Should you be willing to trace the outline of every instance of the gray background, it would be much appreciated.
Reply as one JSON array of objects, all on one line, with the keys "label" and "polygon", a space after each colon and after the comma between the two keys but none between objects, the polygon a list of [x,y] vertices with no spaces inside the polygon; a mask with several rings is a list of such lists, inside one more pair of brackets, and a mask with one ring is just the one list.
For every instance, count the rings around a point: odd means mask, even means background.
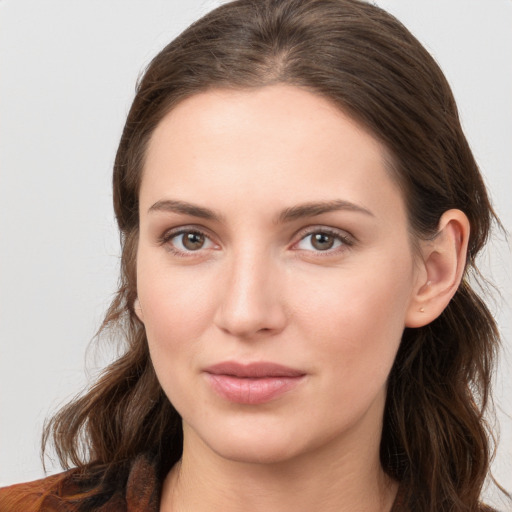
[{"label": "gray background", "polygon": [[[110,188],[111,168],[123,123],[133,96],[135,80],[150,58],[193,20],[220,2],[153,0],[0,0],[0,485],[43,477],[39,453],[40,432],[45,417],[80,390],[116,352],[105,340],[95,346],[89,344],[116,287],[118,266],[118,238],[113,219]],[[509,232],[512,227],[512,27],[512,2],[508,0],[382,0],[375,2],[395,14],[433,53],[453,86],[465,130],[489,186],[496,209]],[[502,295],[489,304],[500,322],[506,349],[495,386],[501,440],[494,469],[499,481],[512,491],[512,340],[512,292],[511,251],[502,235],[497,234],[481,264],[487,274],[499,287]],[[51,473],[60,468],[49,465]]]}]

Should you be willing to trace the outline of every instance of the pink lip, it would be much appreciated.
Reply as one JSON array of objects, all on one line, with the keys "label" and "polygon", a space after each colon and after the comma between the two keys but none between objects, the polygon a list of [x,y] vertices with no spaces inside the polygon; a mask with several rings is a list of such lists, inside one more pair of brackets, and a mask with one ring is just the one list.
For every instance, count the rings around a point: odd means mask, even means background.
[{"label": "pink lip", "polygon": [[235,403],[256,405],[267,402],[296,387],[302,380],[306,373],[301,371],[280,365],[266,362],[243,364],[228,361],[208,367],[204,371],[209,382],[215,392],[225,399]]}]

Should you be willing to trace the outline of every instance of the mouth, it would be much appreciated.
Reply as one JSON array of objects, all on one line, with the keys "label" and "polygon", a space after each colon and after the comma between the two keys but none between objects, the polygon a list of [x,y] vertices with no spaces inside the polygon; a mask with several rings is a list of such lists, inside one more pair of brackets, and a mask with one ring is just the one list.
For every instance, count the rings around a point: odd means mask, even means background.
[{"label": "mouth", "polygon": [[219,396],[231,402],[240,404],[255,405],[268,402],[295,388],[302,382],[306,374],[302,371],[273,363],[263,362],[245,364],[229,361],[214,365],[205,369],[204,372],[211,387]]}]

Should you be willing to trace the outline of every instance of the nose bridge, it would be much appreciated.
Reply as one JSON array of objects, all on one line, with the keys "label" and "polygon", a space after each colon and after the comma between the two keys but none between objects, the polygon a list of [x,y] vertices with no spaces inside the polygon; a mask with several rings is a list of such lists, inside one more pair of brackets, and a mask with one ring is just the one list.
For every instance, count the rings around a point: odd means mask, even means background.
[{"label": "nose bridge", "polygon": [[275,332],[282,329],[286,320],[284,310],[281,282],[281,276],[276,259],[268,252],[252,245],[243,247],[231,255],[226,271],[227,275],[217,314],[217,325],[221,328],[238,337],[248,337],[259,332]]}]

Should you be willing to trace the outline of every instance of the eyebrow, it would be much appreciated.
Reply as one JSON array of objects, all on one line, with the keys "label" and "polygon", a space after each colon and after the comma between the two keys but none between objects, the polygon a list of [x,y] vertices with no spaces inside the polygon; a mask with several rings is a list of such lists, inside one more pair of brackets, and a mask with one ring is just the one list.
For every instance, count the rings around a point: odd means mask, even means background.
[{"label": "eyebrow", "polygon": [[161,200],[156,202],[149,208],[148,213],[159,211],[162,211],[188,215],[213,221],[222,222],[223,216],[208,208],[202,207],[188,202],[177,200],[172,200]]},{"label": "eyebrow", "polygon": [[345,200],[330,200],[332,201],[314,202],[306,203],[287,208],[280,213],[277,219],[276,223],[284,223],[306,217],[311,217],[335,211],[343,210],[361,213],[374,217],[374,214],[369,210],[361,206]]},{"label": "eyebrow", "polygon": [[[282,224],[303,218],[317,216],[326,213],[343,210],[366,214],[364,215],[375,216],[371,211],[361,206],[345,200],[329,200],[331,201],[310,202],[290,207],[283,210],[277,217],[274,222],[277,224]],[[167,199],[158,201],[149,208],[148,213],[162,211],[188,215],[208,220],[216,221],[220,223],[224,221],[224,216],[218,213],[213,210],[184,201]]]}]

